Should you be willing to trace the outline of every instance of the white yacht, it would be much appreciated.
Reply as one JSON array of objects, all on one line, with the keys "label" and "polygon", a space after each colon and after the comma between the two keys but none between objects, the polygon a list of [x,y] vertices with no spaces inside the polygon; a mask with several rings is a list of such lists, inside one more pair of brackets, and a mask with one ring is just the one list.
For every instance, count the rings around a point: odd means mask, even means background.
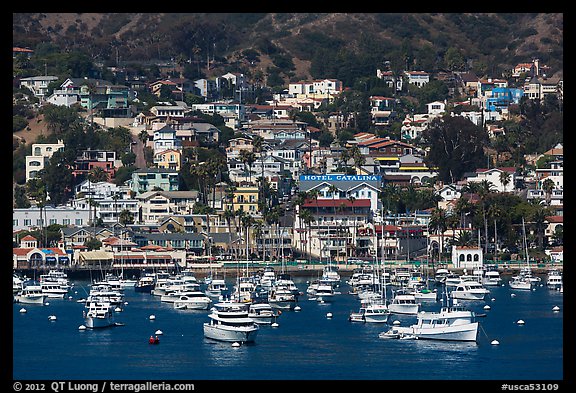
[{"label": "white yacht", "polygon": [[563,281],[562,273],[557,269],[552,269],[548,271],[547,277],[546,284],[549,289],[555,289],[559,290],[562,287]]},{"label": "white yacht", "polygon": [[42,291],[46,296],[48,298],[64,298],[69,292],[67,288],[62,286],[59,282],[55,281],[44,280],[40,282]]},{"label": "white yacht", "polygon": [[502,280],[498,271],[499,270],[493,269],[495,270],[487,270],[484,274],[482,281],[483,286],[500,286]]},{"label": "white yacht", "polygon": [[484,300],[486,295],[490,294],[489,290],[483,287],[482,284],[475,280],[471,279],[469,280],[463,280],[450,292],[450,296],[454,299],[467,300]]},{"label": "white yacht", "polygon": [[477,341],[479,323],[475,321],[475,316],[474,312],[458,305],[443,306],[439,312],[428,312],[424,311],[418,314],[417,323],[407,327],[395,326],[385,332],[380,333],[379,338],[408,338],[434,340],[463,341],[469,341],[473,342]]},{"label": "white yacht", "polygon": [[387,323],[390,314],[390,310],[388,308],[384,303],[378,302],[362,302],[358,312],[352,312],[349,317],[349,321],[353,322],[376,323]]},{"label": "white yacht", "polygon": [[228,287],[224,279],[220,278],[212,278],[209,282],[206,287],[205,292],[207,296],[215,298],[219,298],[228,292]]},{"label": "white yacht", "polygon": [[320,302],[329,302],[333,301],[335,294],[334,285],[335,285],[333,281],[329,281],[325,279],[320,279],[318,285],[315,290],[314,295],[315,299]]},{"label": "white yacht", "polygon": [[420,304],[416,300],[415,295],[404,291],[398,291],[393,298],[388,307],[391,313],[398,314],[405,314],[414,315],[418,314],[420,308]]},{"label": "white yacht", "polygon": [[184,310],[208,310],[212,302],[211,298],[207,296],[204,292],[197,290],[199,291],[191,291],[180,295],[177,299],[173,300],[173,304],[175,309]]},{"label": "white yacht", "polygon": [[87,304],[86,308],[83,312],[83,317],[85,322],[85,326],[92,329],[97,328],[102,328],[116,325],[115,324],[114,319],[114,315],[111,302],[106,302],[92,301]]},{"label": "white yacht", "polygon": [[268,325],[274,323],[281,314],[281,310],[275,310],[270,304],[266,303],[253,303],[249,305],[248,316],[254,320],[257,324]]},{"label": "white yacht", "polygon": [[231,302],[220,302],[215,304],[209,316],[210,321],[203,324],[204,337],[221,341],[242,343],[247,342],[254,342],[259,331],[259,327],[252,318],[248,317],[248,310],[249,304],[245,303]]},{"label": "white yacht", "polygon": [[511,289],[522,290],[532,290],[534,286],[533,282],[528,277],[518,276],[513,276],[509,281],[509,285]]},{"label": "white yacht", "polygon": [[323,268],[322,279],[330,282],[336,285],[337,287],[340,283],[341,277],[338,271],[338,267],[334,265],[328,264],[330,265],[327,265]]},{"label": "white yacht", "polygon": [[14,295],[14,301],[19,303],[28,304],[37,304],[44,305],[47,296],[43,293],[42,288],[38,283],[34,282],[24,282],[20,291]]}]

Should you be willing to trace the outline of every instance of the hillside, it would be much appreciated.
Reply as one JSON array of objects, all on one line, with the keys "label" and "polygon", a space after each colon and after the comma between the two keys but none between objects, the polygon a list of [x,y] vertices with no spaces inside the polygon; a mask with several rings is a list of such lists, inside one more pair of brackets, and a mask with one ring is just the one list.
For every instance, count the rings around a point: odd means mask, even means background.
[{"label": "hillside", "polygon": [[[561,72],[563,61],[563,14],[547,13],[492,14],[487,13],[296,13],[45,13],[16,14],[13,18],[13,45],[35,49],[50,42],[65,50],[83,50],[95,61],[108,62],[166,60],[192,63],[204,67],[209,60],[212,71],[246,67],[249,72],[266,71],[271,64],[279,66],[287,77],[298,79],[321,73],[322,56],[339,52],[345,55],[369,56],[371,62],[384,62],[401,53],[406,56],[409,67],[426,66],[429,57],[434,61],[443,56],[447,49],[454,47],[461,51],[469,63],[483,64],[493,68],[495,64],[504,69],[536,57],[551,66],[554,73]],[[249,60],[246,49],[258,52],[255,60]],[[279,61],[279,57],[291,59],[291,64]]]}]

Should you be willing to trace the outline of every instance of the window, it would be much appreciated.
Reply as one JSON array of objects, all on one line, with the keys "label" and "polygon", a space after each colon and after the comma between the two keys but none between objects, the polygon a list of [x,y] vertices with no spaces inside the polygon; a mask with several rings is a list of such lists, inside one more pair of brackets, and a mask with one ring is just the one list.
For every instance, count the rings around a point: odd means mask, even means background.
[{"label": "window", "polygon": [[24,219],[24,226],[31,226],[31,219]]},{"label": "window", "polygon": [[83,224],[83,220],[81,219],[75,219],[75,225],[80,226],[84,225]]},{"label": "window", "polygon": [[70,225],[70,219],[63,219],[62,224],[65,225]]}]

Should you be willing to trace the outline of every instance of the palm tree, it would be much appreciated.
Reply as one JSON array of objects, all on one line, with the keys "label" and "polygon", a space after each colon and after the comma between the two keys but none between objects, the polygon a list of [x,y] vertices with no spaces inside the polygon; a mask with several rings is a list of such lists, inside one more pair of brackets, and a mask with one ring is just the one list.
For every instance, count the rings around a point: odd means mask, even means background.
[{"label": "palm tree", "polygon": [[[225,220],[226,220],[229,237],[229,243],[228,245],[229,251],[232,247],[233,241],[232,241],[231,220],[235,219],[235,214],[234,210],[226,208],[223,215]],[[235,260],[237,256],[238,255],[235,255]]]},{"label": "palm tree", "polygon": [[251,184],[251,177],[252,173],[251,168],[256,159],[255,153],[251,151],[244,149],[242,150],[241,150],[239,155],[240,161],[244,163],[245,167],[248,166],[249,174],[249,181]]},{"label": "palm tree", "polygon": [[549,207],[550,204],[552,191],[554,190],[555,186],[554,182],[551,178],[547,178],[543,181],[542,185],[542,189],[545,191],[546,197],[546,202]]},{"label": "palm tree", "polygon": [[434,232],[440,235],[441,242],[440,247],[440,258],[444,250],[444,233],[447,228],[447,218],[445,210],[441,208],[436,208],[432,210],[430,221],[429,224],[429,228]]},{"label": "palm tree", "polygon": [[310,210],[306,209],[301,209],[299,212],[299,217],[302,223],[304,223],[307,229],[307,234],[308,256],[308,263],[311,263],[311,224],[314,220],[314,217]]},{"label": "palm tree", "polygon": [[506,186],[510,183],[511,177],[510,173],[505,171],[502,171],[500,174],[499,179],[502,184],[504,187],[504,192],[506,192]]}]

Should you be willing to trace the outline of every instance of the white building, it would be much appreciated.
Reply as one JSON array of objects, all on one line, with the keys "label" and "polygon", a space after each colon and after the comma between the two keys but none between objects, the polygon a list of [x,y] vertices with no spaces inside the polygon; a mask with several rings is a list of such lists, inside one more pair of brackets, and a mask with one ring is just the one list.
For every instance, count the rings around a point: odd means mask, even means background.
[{"label": "white building", "polygon": [[65,146],[62,140],[58,140],[58,143],[34,143],[32,146],[32,155],[26,157],[26,181],[31,179],[37,177],[39,171],[43,169],[49,160],[52,156],[54,152],[59,151],[63,151]]},{"label": "white building", "polygon": [[73,226],[80,227],[85,225],[89,222],[91,213],[89,209],[83,209],[66,206],[47,206],[42,209],[42,219],[40,216],[40,208],[36,207],[24,208],[13,208],[13,230],[32,230],[49,225],[56,224],[66,226]]},{"label": "white building", "polygon": [[483,268],[483,254],[482,249],[478,247],[460,246],[452,246],[452,263],[454,268],[461,269],[466,269]]}]

